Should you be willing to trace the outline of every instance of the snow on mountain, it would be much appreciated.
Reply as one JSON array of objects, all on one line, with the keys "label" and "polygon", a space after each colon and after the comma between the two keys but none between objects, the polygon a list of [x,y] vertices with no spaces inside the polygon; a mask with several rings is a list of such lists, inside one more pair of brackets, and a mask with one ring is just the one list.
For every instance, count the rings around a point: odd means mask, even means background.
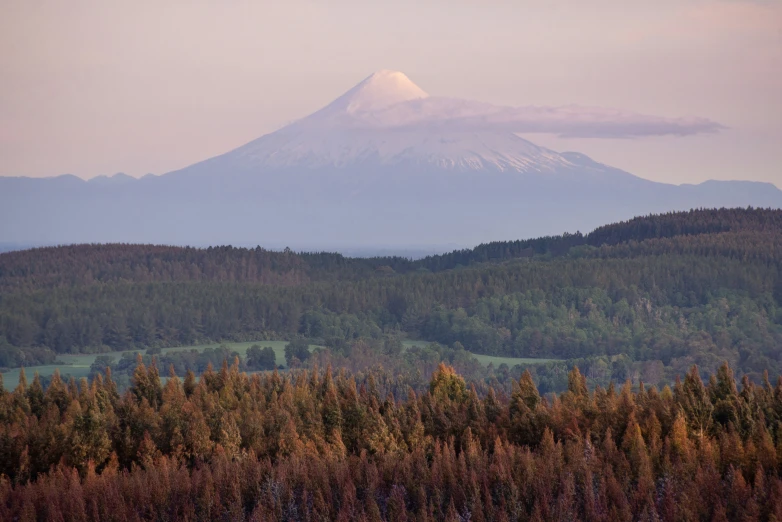
[{"label": "snow on mountain", "polygon": [[285,168],[312,169],[374,164],[383,167],[409,165],[457,170],[493,170],[532,173],[550,173],[573,168],[574,164],[564,156],[533,144],[515,134],[521,132],[551,132],[577,135],[586,131],[603,135],[631,135],[635,133],[688,133],[718,125],[703,119],[666,119],[607,109],[570,106],[560,108],[540,107],[512,108],[471,101],[430,96],[401,72],[382,70],[371,75],[322,109],[275,132],[264,136],[222,156],[204,162],[221,169],[262,170]]},{"label": "snow on mountain", "polygon": [[284,129],[256,140],[230,153],[229,158],[244,169],[294,167],[313,169],[325,167],[345,167],[369,163],[385,166],[408,165],[429,166],[446,169],[477,170],[488,169],[544,172],[571,165],[568,161],[555,152],[537,146],[511,133],[485,133],[455,129],[434,130],[423,128],[387,129],[336,128],[326,132],[301,125]]},{"label": "snow on mountain", "polygon": [[415,84],[403,73],[397,71],[381,70],[369,76],[323,109],[324,114],[343,111],[349,114],[358,114],[382,110],[398,103],[427,98],[428,94]]},{"label": "snow on mountain", "polygon": [[[273,133],[266,135],[220,157],[216,158],[244,170],[254,169],[346,167],[370,162],[382,166],[407,165],[428,166],[445,169],[474,170],[491,169],[503,171],[510,170],[521,172],[550,172],[572,165],[557,153],[537,146],[508,131],[481,130],[456,123],[438,125],[437,121],[445,121],[458,116],[485,114],[491,109],[491,105],[441,98],[430,104],[422,105],[422,101],[430,99],[429,95],[400,72],[382,70],[373,74],[322,109]],[[411,114],[420,119],[415,122]]]},{"label": "snow on mountain", "polygon": [[50,179],[0,178],[0,243],[131,242],[179,244],[213,244],[360,245],[465,244],[582,230],[643,214],[700,207],[741,206],[782,207],[782,192],[771,185],[746,182],[712,182],[694,186],[679,186],[652,182],[595,161],[580,153],[551,151],[519,137],[516,133],[539,132],[595,137],[688,134],[717,131],[720,125],[703,119],[648,116],[609,109],[577,107],[503,107],[479,102],[431,96],[400,72],[381,71],[370,76],[319,111],[234,150],[168,174],[133,179],[122,174],[85,181],[70,175]]}]

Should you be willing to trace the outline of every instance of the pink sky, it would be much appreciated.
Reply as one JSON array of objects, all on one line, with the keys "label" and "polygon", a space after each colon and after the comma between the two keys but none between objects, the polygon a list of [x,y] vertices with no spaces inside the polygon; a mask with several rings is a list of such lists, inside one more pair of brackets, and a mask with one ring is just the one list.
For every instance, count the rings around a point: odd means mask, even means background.
[{"label": "pink sky", "polygon": [[570,1],[365,1],[301,2],[167,0],[130,2],[5,0],[0,14],[0,175],[50,176],[68,172],[85,177],[122,171],[132,175],[167,172],[226,151],[319,109],[378,68],[400,69],[428,93],[514,106],[574,104],[609,107],[664,117],[703,116],[729,128],[716,134],[624,140],[527,136],[534,142],[559,150],[574,150],[649,179],[678,183],[717,179],[754,179],[782,184],[779,154],[782,129],[782,2],[740,0]]}]

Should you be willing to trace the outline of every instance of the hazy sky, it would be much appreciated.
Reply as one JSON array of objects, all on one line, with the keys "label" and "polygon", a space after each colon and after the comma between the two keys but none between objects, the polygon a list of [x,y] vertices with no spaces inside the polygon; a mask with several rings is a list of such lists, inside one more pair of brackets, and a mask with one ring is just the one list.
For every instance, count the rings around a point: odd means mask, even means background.
[{"label": "hazy sky", "polygon": [[84,177],[121,171],[137,176],[150,172],[163,173],[227,151],[322,107],[377,69],[399,69],[431,95],[451,96],[513,106],[575,104],[611,107],[666,117],[700,116],[728,127],[716,134],[628,139],[567,139],[546,135],[528,136],[533,142],[559,150],[574,150],[649,179],[678,183],[717,179],[747,179],[771,181],[782,187],[782,1],[720,0],[542,0],[318,1],[159,0],[155,1],[3,0],[0,10],[0,175],[50,176],[68,172]]}]

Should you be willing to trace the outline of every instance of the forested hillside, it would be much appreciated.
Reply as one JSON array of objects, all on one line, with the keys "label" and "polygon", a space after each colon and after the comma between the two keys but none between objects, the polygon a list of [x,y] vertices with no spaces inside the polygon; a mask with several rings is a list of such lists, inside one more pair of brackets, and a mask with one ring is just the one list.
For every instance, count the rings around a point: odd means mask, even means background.
[{"label": "forested hillside", "polygon": [[762,371],[782,372],[782,210],[723,209],[650,216],[603,227],[587,235],[577,234],[487,245],[415,261],[399,258],[352,259],[335,254],[305,254],[225,247],[205,249],[136,245],[78,245],[0,254],[0,365],[10,366],[53,361],[57,354],[189,345],[206,341],[304,338],[331,346],[361,338],[378,339],[393,335],[459,346],[478,354],[569,359],[622,356],[632,361],[660,361],[670,378],[695,363],[713,371],[724,359],[759,382]]},{"label": "forested hillside", "polygon": [[478,263],[528,257],[538,254],[563,255],[573,247],[586,246],[596,247],[680,236],[710,235],[724,233],[766,233],[777,236],[782,228],[782,210],[744,209],[705,209],[640,217],[625,222],[603,226],[585,236],[580,233],[515,241],[495,242],[414,261],[399,257],[377,258],[349,258],[333,253],[301,253],[268,251],[260,247],[250,249],[227,246],[202,249],[197,248],[153,245],[109,244],[73,245],[37,248],[0,254],[0,289],[5,291],[86,285],[111,282],[218,281],[292,285],[322,280],[359,279],[370,276],[379,268],[391,267],[397,274],[420,270],[440,271]]},{"label": "forested hillside", "polygon": [[[297,285],[319,280],[359,279],[371,275],[373,263],[363,259],[352,259],[330,253],[305,253],[295,254],[290,251],[276,252],[260,248],[250,249],[227,246],[202,249],[169,246],[120,244],[95,244],[39,248],[8,253],[0,256],[0,290],[17,291],[61,287],[86,286],[103,283],[183,282],[187,281],[236,282],[271,285]],[[404,262],[400,259],[391,262]]]},{"label": "forested hillside", "polygon": [[[140,353],[96,357],[87,379],[19,375],[19,386],[0,387],[0,520],[233,520],[500,521],[520,520],[677,521],[782,521],[782,241],[782,211],[725,208],[644,217],[579,234],[491,244],[418,260],[395,258],[355,259],[328,253],[303,254],[223,247],[204,249],[141,245],[78,245],[0,254],[0,367],[52,362],[64,354],[134,350]],[[160,351],[207,341],[248,341],[241,356],[226,345],[197,350]],[[534,358],[527,364],[481,364],[473,354]],[[286,372],[276,371],[275,351],[261,340],[285,339]]]}]

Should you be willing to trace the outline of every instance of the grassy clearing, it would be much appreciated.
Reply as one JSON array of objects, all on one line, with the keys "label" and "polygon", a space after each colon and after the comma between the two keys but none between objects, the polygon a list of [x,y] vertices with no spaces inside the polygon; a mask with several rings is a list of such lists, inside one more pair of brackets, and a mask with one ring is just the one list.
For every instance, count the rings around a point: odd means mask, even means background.
[{"label": "grassy clearing", "polygon": [[[62,365],[33,366],[24,369],[29,383],[36,371],[43,377],[51,376],[55,369],[59,368],[61,375],[66,379],[72,376],[77,380],[88,376],[90,367],[98,355],[108,355],[118,359],[125,353],[144,352],[144,350],[134,350],[122,352],[112,352],[100,354],[59,355],[58,360],[63,361]],[[216,348],[225,345],[245,358],[248,348],[256,344],[262,347],[270,346],[275,350],[276,364],[285,366],[284,349],[288,341],[275,341],[231,342],[167,348],[160,350],[164,353],[194,350],[202,351],[208,348]],[[491,356],[472,353],[474,357],[484,365],[492,363],[496,369],[503,363],[509,366],[538,364],[557,361],[557,359],[537,358],[522,358]],[[19,381],[20,369],[13,369],[2,374],[3,382],[5,389],[10,390],[16,387]],[[429,341],[413,340],[407,340],[403,342],[405,349],[415,347],[424,347],[428,345]],[[311,345],[311,350],[317,346]]]},{"label": "grassy clearing", "polygon": [[[474,357],[481,363],[487,366],[491,363],[496,368],[502,364],[506,364],[511,368],[517,365],[526,365],[539,364],[558,361],[561,359],[543,358],[530,358],[508,357],[486,355],[473,353],[471,352]],[[429,341],[411,340],[403,341],[404,348],[407,349],[414,347],[424,347],[428,345]]]},{"label": "grassy clearing", "polygon": [[485,355],[473,353],[473,356],[480,362],[485,365],[492,364],[496,368],[503,363],[506,364],[511,368],[516,365],[526,365],[539,364],[559,361],[559,359],[541,358],[529,358],[507,357]]},{"label": "grassy clearing", "polygon": [[[52,375],[55,369],[59,369],[61,375],[66,379],[72,376],[77,380],[88,376],[90,367],[98,355],[108,355],[117,360],[125,353],[132,353],[139,352],[143,354],[146,350],[132,350],[121,352],[111,352],[99,354],[58,355],[58,360],[64,364],[25,367],[25,373],[29,383],[36,371],[41,377],[47,377]],[[230,342],[166,348],[161,350],[164,354],[168,353],[195,350],[202,351],[208,348],[216,348],[222,345],[227,346],[244,358],[248,349],[256,344],[262,347],[270,346],[275,350],[276,364],[286,366],[284,350],[289,341],[276,341]],[[16,368],[2,374],[4,388],[8,390],[15,388],[18,384],[20,369]],[[311,350],[317,346],[310,345]],[[167,371],[160,370],[165,375]]]},{"label": "grassy clearing", "polygon": [[[55,369],[59,368],[61,375],[73,376],[77,380],[88,375],[90,365],[85,366],[55,365],[46,365],[42,366],[33,366],[25,369],[25,373],[27,378],[28,383],[31,382],[35,371],[42,377],[53,375]],[[12,390],[19,384],[20,368],[16,368],[2,374],[3,385],[6,390]]]}]

